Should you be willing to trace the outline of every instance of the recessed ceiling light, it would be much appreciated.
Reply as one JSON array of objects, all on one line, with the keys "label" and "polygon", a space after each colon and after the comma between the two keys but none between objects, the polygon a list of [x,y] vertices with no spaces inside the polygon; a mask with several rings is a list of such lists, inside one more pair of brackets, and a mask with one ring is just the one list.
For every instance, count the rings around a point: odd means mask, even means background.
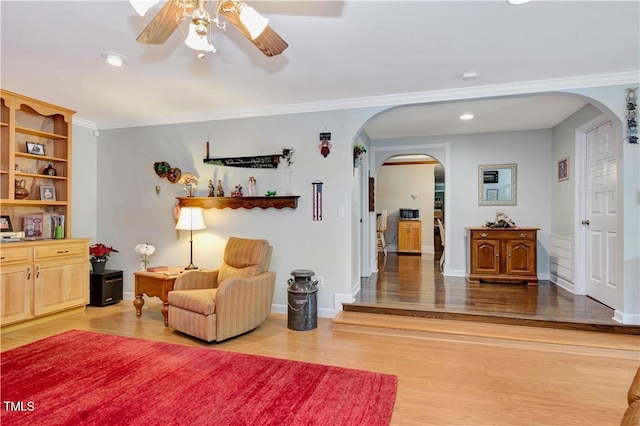
[{"label": "recessed ceiling light", "polygon": [[464,80],[471,80],[475,79],[478,75],[478,73],[477,72],[469,71],[471,72],[466,72],[461,75],[461,78]]},{"label": "recessed ceiling light", "polygon": [[124,56],[121,55],[117,53],[111,52],[106,52],[101,55],[103,56],[110,65],[117,67],[121,67],[124,64],[125,60]]},{"label": "recessed ceiling light", "polygon": [[462,120],[470,120],[474,118],[474,115],[469,113],[466,113],[458,117]]},{"label": "recessed ceiling light", "polygon": [[529,2],[531,0],[508,0],[509,3],[513,5],[519,5],[524,4]]}]

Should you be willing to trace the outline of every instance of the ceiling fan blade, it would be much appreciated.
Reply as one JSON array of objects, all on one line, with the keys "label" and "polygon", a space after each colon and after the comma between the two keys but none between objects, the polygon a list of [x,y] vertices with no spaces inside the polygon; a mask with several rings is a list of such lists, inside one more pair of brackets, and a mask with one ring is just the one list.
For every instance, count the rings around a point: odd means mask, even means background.
[{"label": "ceiling fan blade", "polygon": [[182,21],[178,21],[177,17],[183,14],[182,2],[176,2],[172,0],[167,0],[165,4],[143,31],[137,38],[138,42],[146,44],[163,44],[179,26]]},{"label": "ceiling fan blade", "polygon": [[218,10],[225,18],[230,23],[236,27],[240,32],[268,57],[275,56],[282,53],[289,45],[269,26],[255,39],[252,39],[248,31],[240,20],[239,15],[236,11],[226,11],[221,8]]}]

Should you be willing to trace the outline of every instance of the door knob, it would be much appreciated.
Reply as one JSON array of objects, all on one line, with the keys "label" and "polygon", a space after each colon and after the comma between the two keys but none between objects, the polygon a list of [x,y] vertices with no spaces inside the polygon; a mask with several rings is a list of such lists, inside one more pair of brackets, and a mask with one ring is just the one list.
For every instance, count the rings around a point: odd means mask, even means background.
[{"label": "door knob", "polygon": [[590,221],[588,220],[582,220],[581,224],[582,223],[584,225],[589,225],[590,223]]}]

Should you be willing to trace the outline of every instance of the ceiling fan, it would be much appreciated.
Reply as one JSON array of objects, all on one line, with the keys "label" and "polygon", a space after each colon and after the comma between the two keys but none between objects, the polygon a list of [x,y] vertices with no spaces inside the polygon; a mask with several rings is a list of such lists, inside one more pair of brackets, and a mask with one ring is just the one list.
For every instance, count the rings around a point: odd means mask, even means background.
[{"label": "ceiling fan", "polygon": [[[163,44],[180,25],[184,20],[190,20],[189,33],[185,41],[188,46],[200,52],[198,57],[203,57],[205,52],[214,53],[215,49],[208,40],[209,27],[212,23],[221,29],[226,30],[226,22],[220,22],[219,14],[234,26],[262,52],[269,57],[281,54],[289,46],[268,24],[268,19],[262,16],[241,0],[217,0],[215,8],[215,17],[212,18],[210,13],[204,6],[214,0],[166,0],[165,4],[137,38],[138,42],[148,44]],[[129,0],[132,5],[140,15],[144,15],[148,9],[161,0]]]}]

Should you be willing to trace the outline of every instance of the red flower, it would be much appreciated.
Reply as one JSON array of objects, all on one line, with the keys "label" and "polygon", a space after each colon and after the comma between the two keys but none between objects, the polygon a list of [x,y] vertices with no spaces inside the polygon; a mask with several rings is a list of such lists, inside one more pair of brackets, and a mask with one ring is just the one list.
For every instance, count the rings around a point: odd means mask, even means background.
[{"label": "red flower", "polygon": [[119,251],[110,246],[100,243],[93,245],[89,247],[89,252],[92,260],[97,260],[102,259],[107,260],[110,254],[110,253],[114,252],[118,253]]}]

